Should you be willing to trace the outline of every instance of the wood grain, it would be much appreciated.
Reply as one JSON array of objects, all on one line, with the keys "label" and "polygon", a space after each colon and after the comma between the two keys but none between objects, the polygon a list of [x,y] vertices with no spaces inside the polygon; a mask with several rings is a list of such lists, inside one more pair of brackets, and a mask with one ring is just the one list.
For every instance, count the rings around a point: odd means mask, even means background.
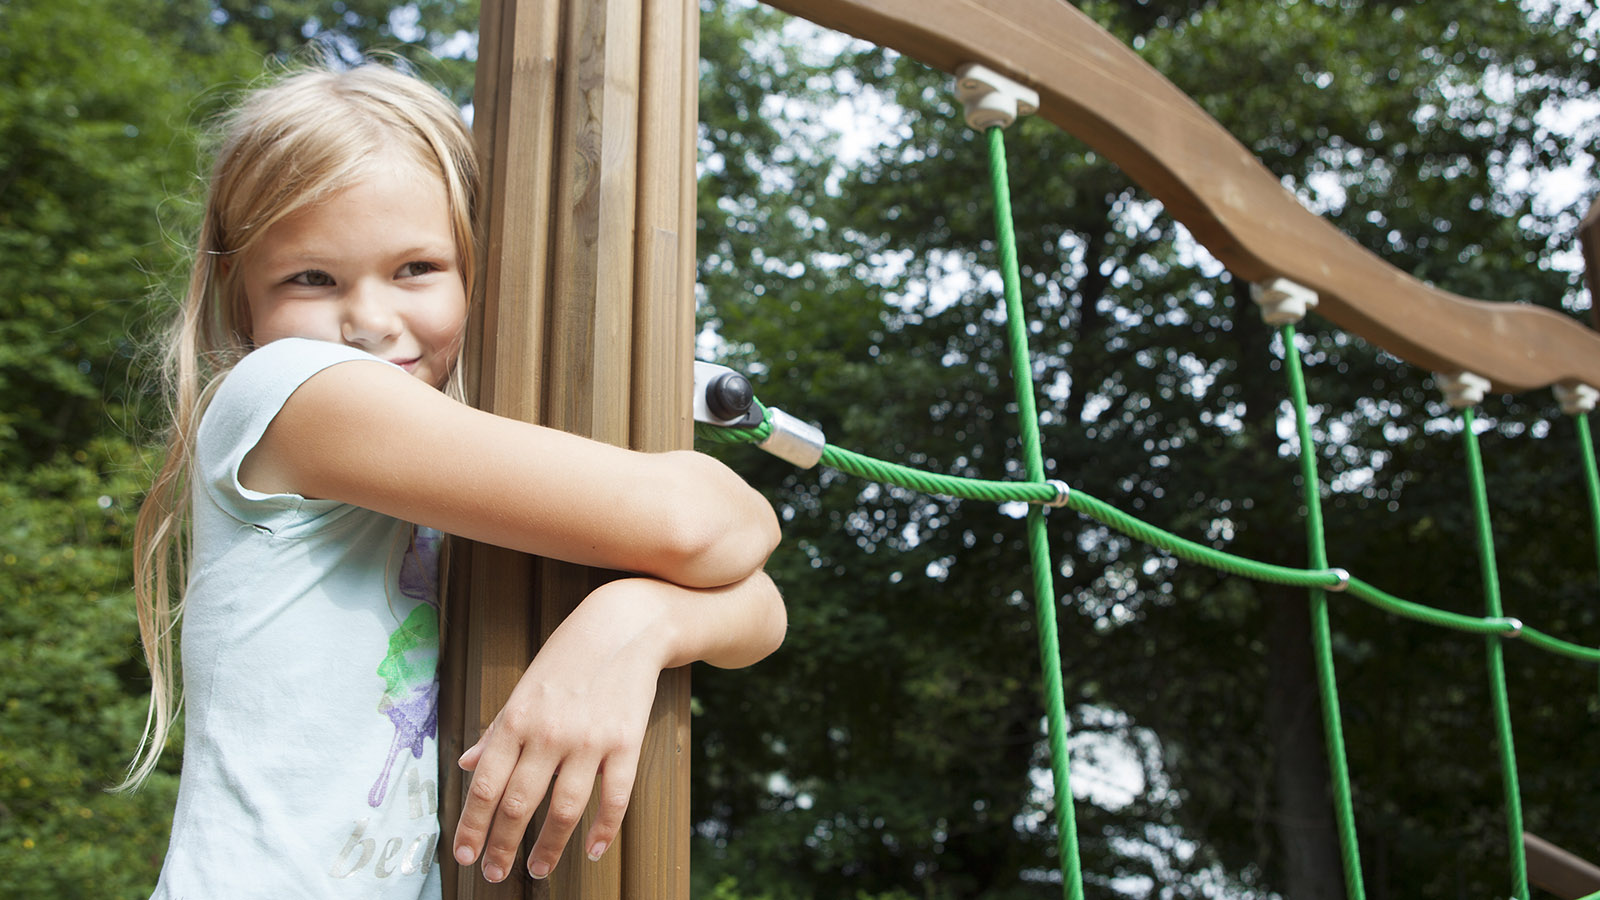
[{"label": "wood grain", "polygon": [[[478,404],[490,411],[645,450],[689,447],[694,260],[693,197],[697,8],[685,0],[486,0],[482,14],[476,127],[485,166],[482,326],[468,336]],[[446,897],[614,899],[624,896],[688,898],[687,673],[663,674],[624,836],[598,864],[584,858],[583,838],[594,812],[593,803],[551,877],[533,882],[519,865],[503,884],[488,885],[474,869],[458,873],[445,861]],[[607,573],[475,545],[456,592],[465,599],[445,672],[451,712],[451,743],[473,743],[508,695],[538,647]],[[461,804],[458,778],[444,814],[446,849]],[[544,821],[541,809],[523,850]],[[625,878],[643,892],[624,892]],[[641,107],[649,83],[649,109]]]}]

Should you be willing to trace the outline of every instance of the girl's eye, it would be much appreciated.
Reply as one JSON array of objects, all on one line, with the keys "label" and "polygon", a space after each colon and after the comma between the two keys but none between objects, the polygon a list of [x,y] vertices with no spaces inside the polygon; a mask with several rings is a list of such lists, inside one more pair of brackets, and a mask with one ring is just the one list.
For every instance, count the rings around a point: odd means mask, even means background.
[{"label": "girl's eye", "polygon": [[400,272],[401,277],[415,277],[425,275],[439,270],[442,267],[430,262],[418,261],[414,261],[404,265]]},{"label": "girl's eye", "polygon": [[325,272],[317,270],[310,270],[298,273],[288,280],[292,283],[308,286],[330,286],[334,284],[332,277]]}]

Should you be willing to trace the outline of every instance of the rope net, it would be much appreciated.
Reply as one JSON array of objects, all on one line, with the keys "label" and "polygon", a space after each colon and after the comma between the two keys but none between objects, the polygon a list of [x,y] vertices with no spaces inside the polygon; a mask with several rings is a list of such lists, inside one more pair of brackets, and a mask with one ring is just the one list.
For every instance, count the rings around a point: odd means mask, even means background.
[{"label": "rope net", "polygon": [[[1302,364],[1293,323],[1280,324],[1291,400],[1296,416],[1309,560],[1303,569],[1249,559],[1177,535],[1131,515],[1075,487],[1062,499],[1062,485],[1045,479],[1007,178],[1002,126],[986,128],[1021,444],[1025,457],[1027,481],[986,480],[930,472],[825,444],[819,462],[840,472],[933,495],[996,503],[1028,503],[1027,530],[1036,601],[1064,895],[1069,900],[1083,900],[1083,886],[1068,770],[1067,731],[1045,506],[1062,505],[1119,533],[1183,560],[1238,577],[1308,590],[1311,609],[1312,637],[1346,894],[1352,900],[1365,900],[1335,673],[1328,595],[1341,592],[1391,615],[1443,629],[1483,636],[1506,804],[1513,897],[1529,900],[1520,800],[1502,650],[1504,639],[1518,639],[1536,649],[1588,663],[1600,663],[1600,649],[1563,640],[1502,613],[1482,463],[1470,405],[1461,412],[1486,613],[1476,617],[1399,598],[1329,563],[1324,536],[1320,493]],[[710,443],[764,443],[773,433],[773,412],[756,404],[763,421],[751,429],[696,423],[696,438]],[[1600,560],[1600,479],[1586,415],[1574,414],[1596,533],[1596,553]],[[1600,900],[1600,892],[1583,899]]]}]

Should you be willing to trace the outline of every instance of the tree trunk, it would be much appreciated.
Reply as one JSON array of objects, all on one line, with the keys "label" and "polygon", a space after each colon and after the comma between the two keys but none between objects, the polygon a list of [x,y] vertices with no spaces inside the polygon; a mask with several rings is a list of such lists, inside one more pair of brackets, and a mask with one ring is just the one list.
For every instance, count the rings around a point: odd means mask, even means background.
[{"label": "tree trunk", "polygon": [[1291,900],[1338,900],[1346,895],[1328,780],[1328,765],[1313,663],[1309,608],[1301,591],[1263,586],[1263,599],[1267,621],[1267,693],[1265,707],[1266,727],[1272,746],[1270,769],[1274,794],[1273,817],[1281,851],[1281,890]]}]

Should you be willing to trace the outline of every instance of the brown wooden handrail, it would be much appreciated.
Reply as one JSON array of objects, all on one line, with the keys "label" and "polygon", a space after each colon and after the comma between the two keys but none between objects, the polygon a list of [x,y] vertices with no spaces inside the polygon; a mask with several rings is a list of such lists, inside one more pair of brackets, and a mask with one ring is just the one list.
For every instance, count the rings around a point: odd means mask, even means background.
[{"label": "brown wooden handrail", "polygon": [[1523,839],[1530,881],[1537,887],[1549,892],[1561,900],[1578,900],[1600,890],[1600,868],[1589,862],[1531,833],[1524,832]]},{"label": "brown wooden handrail", "polygon": [[1257,283],[1282,276],[1319,292],[1319,312],[1341,327],[1426,370],[1449,373],[1468,371],[1490,379],[1498,391],[1517,392],[1561,383],[1600,386],[1600,335],[1565,315],[1508,298],[1478,301],[1432,287],[1392,266],[1301,205],[1248,150],[1176,86],[1079,10],[1060,0],[768,0],[777,8],[903,53],[949,73],[968,62],[980,62],[1040,92],[1042,115],[1108,157],[1157,200],[1238,277]]}]

